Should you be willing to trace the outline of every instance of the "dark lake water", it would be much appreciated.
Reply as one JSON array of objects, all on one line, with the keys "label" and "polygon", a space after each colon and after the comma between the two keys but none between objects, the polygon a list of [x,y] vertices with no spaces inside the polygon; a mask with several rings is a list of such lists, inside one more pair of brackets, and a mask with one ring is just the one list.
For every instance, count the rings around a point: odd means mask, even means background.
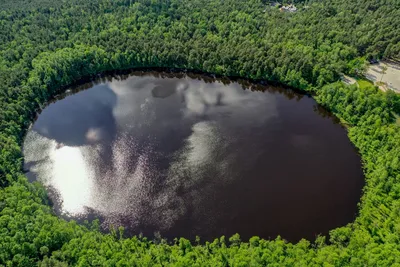
[{"label": "dark lake water", "polygon": [[134,73],[127,77],[108,78],[84,86],[89,89],[76,88],[49,105],[40,114],[27,135],[24,146],[25,164],[30,180],[40,180],[48,189],[55,211],[58,215],[79,220],[100,218],[103,227],[124,225],[127,235],[142,233],[151,238],[157,233],[166,238],[183,237],[191,239],[198,235],[203,241],[239,233],[244,241],[255,235],[265,238],[275,238],[278,234],[292,242],[304,238],[314,240],[315,236],[351,222],[355,217],[363,183],[363,177],[359,155],[348,140],[345,129],[310,97],[298,94],[288,89],[224,80],[217,80],[204,76],[158,73]]}]

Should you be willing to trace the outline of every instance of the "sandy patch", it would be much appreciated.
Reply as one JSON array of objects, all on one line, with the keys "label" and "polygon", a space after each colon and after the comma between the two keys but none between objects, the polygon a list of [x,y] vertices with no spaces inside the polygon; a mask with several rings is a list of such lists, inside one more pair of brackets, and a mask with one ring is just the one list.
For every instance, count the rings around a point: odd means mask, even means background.
[{"label": "sandy patch", "polygon": [[357,80],[351,77],[346,75],[342,75],[341,79],[344,83],[349,85],[356,84],[357,81],[355,81]]},{"label": "sandy patch", "polygon": [[[379,87],[383,90],[391,89],[400,94],[400,63],[391,61],[383,61],[376,64],[370,65],[365,75],[367,79],[371,80],[375,83],[383,82],[384,84]],[[387,69],[384,74],[383,69],[385,65]]]}]

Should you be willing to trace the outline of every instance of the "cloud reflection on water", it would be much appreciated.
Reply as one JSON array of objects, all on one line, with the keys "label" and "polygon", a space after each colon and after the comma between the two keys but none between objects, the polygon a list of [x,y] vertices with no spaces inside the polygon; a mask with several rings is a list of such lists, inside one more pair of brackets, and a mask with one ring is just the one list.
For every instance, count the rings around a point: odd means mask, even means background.
[{"label": "cloud reflection on water", "polygon": [[[250,93],[245,91],[237,84],[227,86],[220,83],[206,84],[201,81],[186,79],[170,79],[162,80],[150,76],[146,77],[132,77],[123,81],[116,80],[88,93],[90,99],[86,98],[84,113],[89,112],[92,116],[84,115],[84,122],[77,121],[78,131],[84,138],[84,145],[71,147],[65,145],[65,134],[57,135],[65,127],[73,125],[75,118],[83,119],[74,113],[69,116],[66,124],[62,124],[62,118],[56,125],[51,121],[39,120],[28,134],[26,141],[25,158],[27,165],[35,160],[37,151],[41,151],[44,161],[30,169],[46,185],[56,189],[61,202],[62,212],[74,216],[93,210],[107,218],[107,223],[120,224],[120,216],[129,216],[134,224],[146,218],[156,224],[161,229],[169,228],[185,212],[187,204],[179,192],[183,190],[192,195],[193,201],[201,201],[202,195],[196,195],[196,186],[201,184],[213,172],[228,179],[233,179],[234,175],[227,175],[232,155],[224,154],[226,149],[234,140],[224,133],[223,124],[235,124],[239,127],[245,127],[247,123],[264,123],[270,116],[276,116],[273,98],[268,98],[267,105],[262,92]],[[97,125],[97,112],[100,118],[111,107],[113,119],[112,125],[117,125],[117,132],[110,143],[102,142],[109,123]],[[173,144],[169,151],[163,151],[161,142],[168,142],[168,132],[184,131],[184,138]],[[167,169],[158,168],[157,161],[167,161]],[[109,101],[101,95],[115,96],[115,100]],[[44,129],[50,129],[55,133],[49,136]],[[211,181],[225,184],[227,180]],[[65,102],[64,110],[72,105]],[[112,94],[106,92],[105,87],[112,91]],[[164,101],[174,95],[173,99]],[[86,127],[86,132],[81,131]]]},{"label": "cloud reflection on water", "polygon": [[[284,227],[293,229],[292,225],[286,225],[286,215],[309,210],[308,219],[324,211],[323,200],[334,197],[329,194],[335,190],[324,191],[327,183],[331,189],[337,184],[343,192],[343,186],[335,177],[341,177],[350,183],[354,181],[342,173],[336,175],[337,167],[354,162],[354,158],[346,159],[340,152],[336,158],[333,149],[352,148],[341,128],[316,115],[309,100],[291,101],[279,93],[244,90],[238,83],[225,84],[215,81],[211,83],[187,77],[179,78],[172,77],[164,78],[146,75],[129,77],[125,80],[115,79],[94,86],[50,105],[43,111],[27,135],[24,146],[25,165],[30,171],[29,176],[42,182],[53,191],[51,195],[57,213],[85,219],[100,216],[105,228],[111,224],[127,226],[134,233],[159,231],[173,236],[190,233],[200,233],[213,236],[249,229],[247,219],[254,215],[261,221],[257,229],[270,230],[264,224],[271,222],[268,216],[274,216],[277,222],[273,229]],[[304,168],[312,163],[320,167],[314,176]],[[345,142],[332,144],[323,140],[329,135],[337,141],[342,137]],[[316,200],[311,202],[318,206],[318,212],[308,208],[310,196]],[[328,160],[327,151],[334,160],[335,166]],[[259,209],[268,211],[261,217]],[[283,167],[290,160],[291,168]],[[355,183],[344,188],[354,189]],[[289,98],[297,95],[289,91]],[[298,184],[306,185],[299,190]],[[308,183],[313,185],[308,192]],[[359,171],[357,165],[353,173]],[[292,202],[287,196],[297,200]],[[313,225],[307,222],[303,225]]]}]

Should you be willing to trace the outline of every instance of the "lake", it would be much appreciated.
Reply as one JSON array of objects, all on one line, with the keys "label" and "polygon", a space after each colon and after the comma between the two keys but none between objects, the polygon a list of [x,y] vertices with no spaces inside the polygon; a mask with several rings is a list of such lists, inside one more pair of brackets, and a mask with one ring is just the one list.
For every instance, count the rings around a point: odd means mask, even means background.
[{"label": "lake", "polygon": [[134,72],[130,75],[107,77],[69,90],[47,106],[39,115],[28,132],[24,144],[25,166],[29,180],[42,182],[48,190],[56,215],[80,221],[100,218],[102,230],[107,230],[110,225],[124,226],[126,235],[142,234],[150,238],[161,235],[171,241],[174,237],[185,237],[192,240],[198,235],[205,242],[224,235],[228,237],[238,232],[244,241],[255,235],[265,238],[281,237],[294,242],[304,238],[312,240],[318,235],[353,221],[356,215],[364,179],[359,155],[348,139],[346,130],[310,97],[284,88],[191,74],[178,74],[150,72]]}]

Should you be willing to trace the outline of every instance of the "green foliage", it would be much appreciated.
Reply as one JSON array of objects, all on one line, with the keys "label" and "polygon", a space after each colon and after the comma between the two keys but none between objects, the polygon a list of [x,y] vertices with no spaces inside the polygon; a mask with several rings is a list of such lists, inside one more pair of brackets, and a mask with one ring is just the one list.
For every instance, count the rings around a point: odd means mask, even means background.
[{"label": "green foliage", "polygon": [[[285,13],[268,6],[263,1],[147,0],[97,0],[89,1],[5,0],[0,3],[0,258],[0,265],[15,266],[274,266],[400,266],[400,128],[395,123],[395,116],[400,110],[400,97],[390,92],[385,94],[370,86],[346,86],[336,82],[342,72],[359,74],[362,70],[363,58],[400,57],[400,6],[397,0],[369,0],[354,2],[335,0],[307,1],[307,8],[301,8],[295,13]],[[37,184],[29,184],[22,173],[21,144],[26,130],[38,110],[53,96],[80,79],[93,77],[105,71],[130,69],[139,67],[163,67],[192,69],[224,75],[268,80],[315,92],[317,101],[335,113],[348,127],[349,137],[361,154],[366,177],[366,182],[358,216],[354,223],[332,231],[328,243],[321,236],[313,243],[303,240],[293,245],[281,239],[265,240],[255,237],[244,243],[237,234],[227,241],[222,237],[206,244],[194,244],[182,238],[171,245],[162,240],[154,241],[136,237],[123,238],[123,228],[108,235],[98,232],[98,221],[87,227],[58,218],[52,214],[44,188]]]},{"label": "green foliage", "polygon": [[347,64],[347,69],[348,67],[347,73],[352,76],[361,77],[365,74],[367,68],[367,64],[365,58],[363,57],[359,58],[356,58],[352,60]]},{"label": "green foliage", "polygon": [[357,79],[357,83],[360,88],[362,89],[366,89],[370,87],[374,87],[374,85],[371,81],[364,79]]}]

